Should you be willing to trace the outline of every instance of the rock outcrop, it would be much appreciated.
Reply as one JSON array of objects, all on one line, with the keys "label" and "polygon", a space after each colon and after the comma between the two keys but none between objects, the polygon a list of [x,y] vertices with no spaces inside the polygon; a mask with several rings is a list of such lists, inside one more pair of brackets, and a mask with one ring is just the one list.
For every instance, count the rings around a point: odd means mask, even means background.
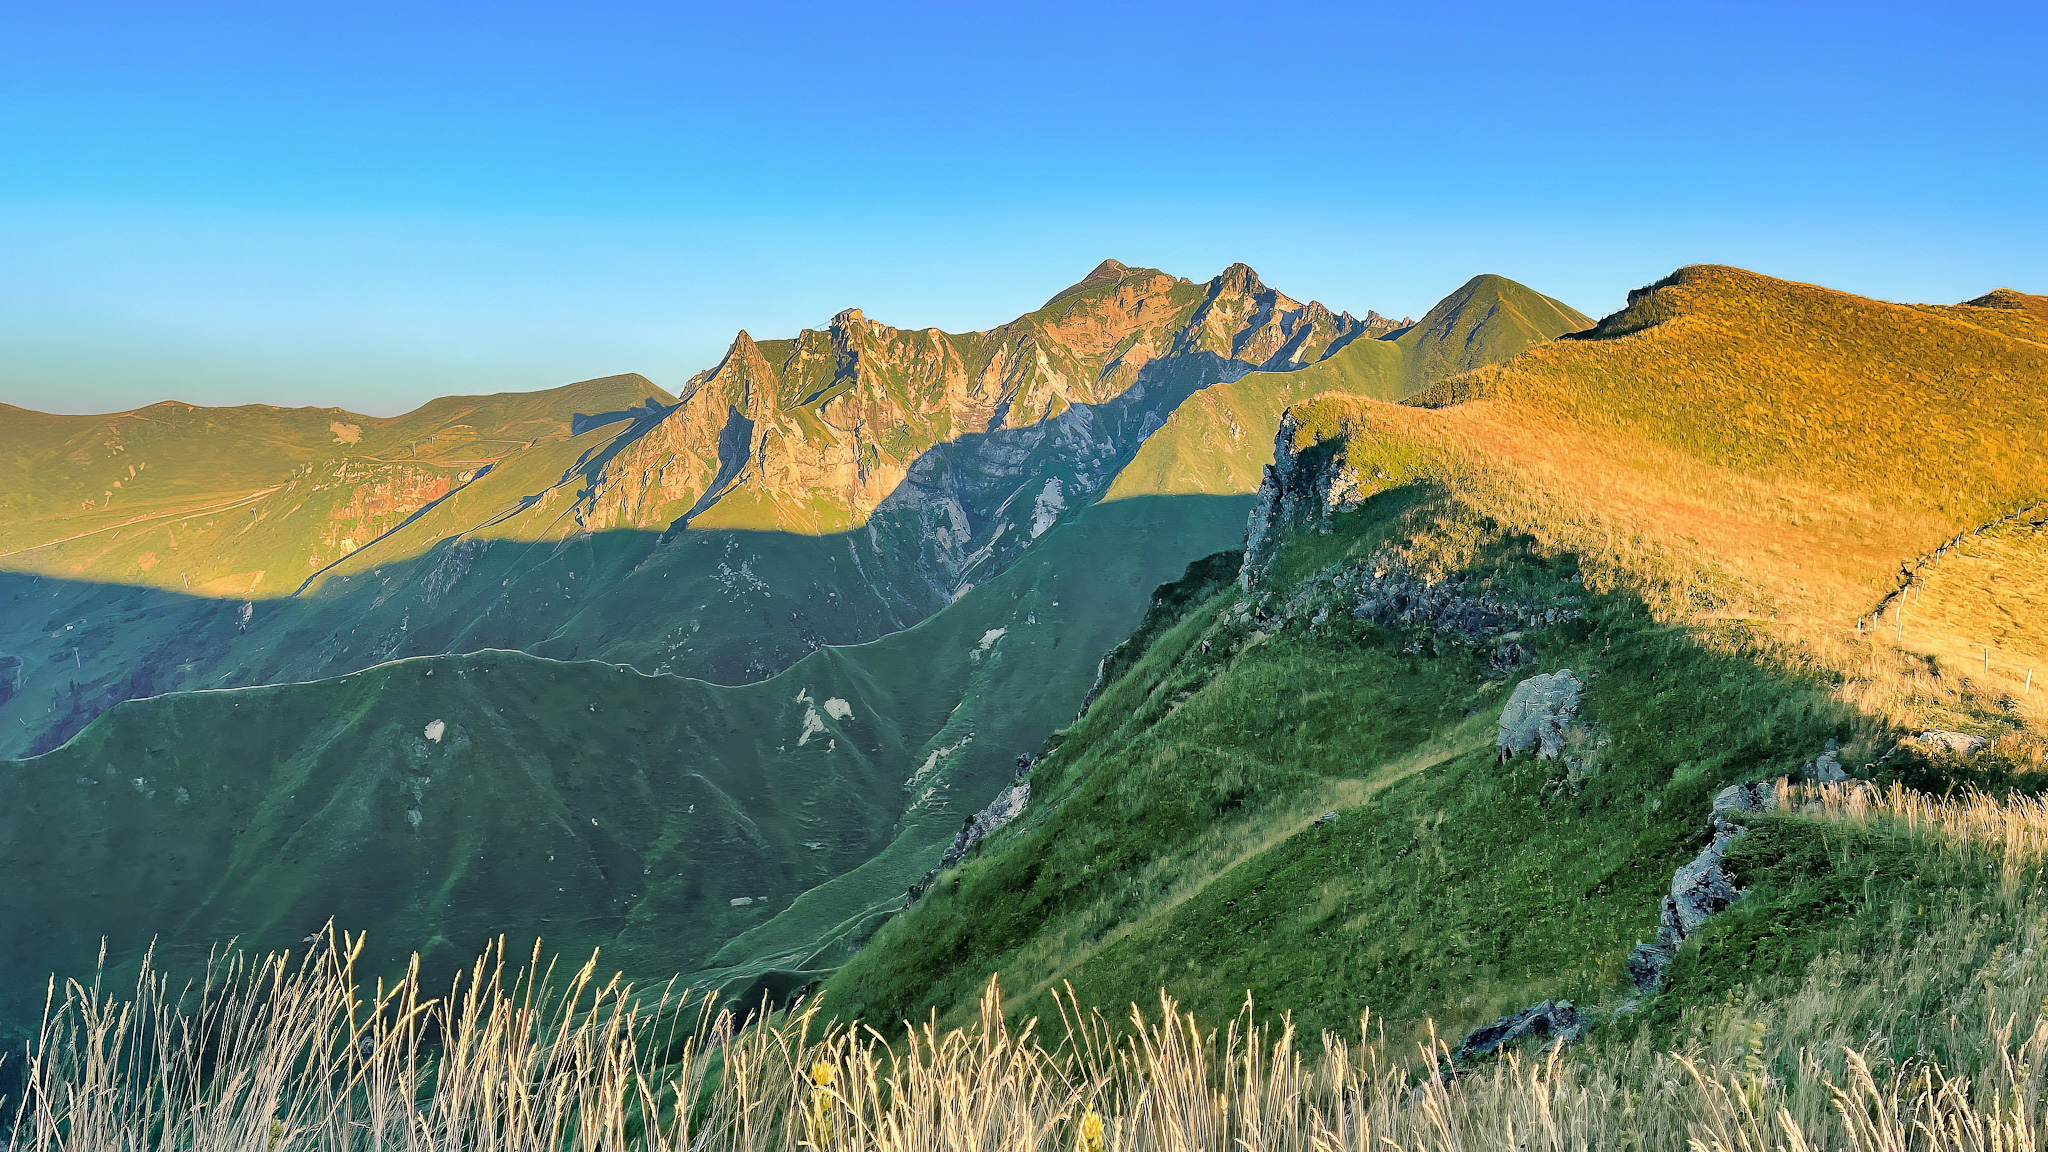
[{"label": "rock outcrop", "polygon": [[1304,528],[1328,532],[1330,515],[1360,503],[1372,491],[1341,452],[1341,438],[1302,445],[1297,414],[1291,409],[1283,415],[1275,439],[1275,462],[1266,466],[1249,520],[1244,563],[1239,585],[1249,592],[1262,583],[1286,533]]},{"label": "rock outcrop", "polygon": [[1509,1045],[1530,1036],[1550,1037],[1553,1044],[1569,1043],[1584,1033],[1590,1023],[1569,1000],[1545,1000],[1522,1011],[1502,1017],[1467,1034],[1452,1055],[1453,1062],[1464,1062],[1490,1055]]},{"label": "rock outcrop", "polygon": [[[1744,894],[1723,866],[1729,847],[1749,830],[1742,821],[1762,814],[1774,808],[1780,799],[1773,784],[1764,782],[1726,787],[1714,796],[1711,809],[1712,840],[1695,858],[1675,871],[1669,894],[1663,899],[1658,938],[1654,943],[1638,944],[1627,959],[1627,968],[1633,984],[1642,992],[1653,992],[1662,986],[1665,972],[1683,941],[1696,933],[1709,919],[1728,908]],[[1831,740],[1828,753],[1836,751]]]},{"label": "rock outcrop", "polygon": [[1021,781],[1000,794],[984,808],[970,817],[942,855],[938,867],[942,870],[955,864],[966,857],[984,838],[1008,824],[1022,812],[1030,797],[1029,781]]},{"label": "rock outcrop", "polygon": [[1028,754],[1017,758],[1016,783],[998,795],[986,806],[966,819],[962,828],[943,852],[939,862],[906,893],[905,908],[917,901],[940,872],[957,864],[968,856],[988,836],[1007,825],[1023,812],[1030,798],[1029,772],[1040,761],[1038,756]]},{"label": "rock outcrop", "polygon": [[1533,676],[1517,685],[1503,709],[1499,722],[1495,749],[1502,760],[1533,751],[1539,759],[1552,759],[1563,755],[1566,747],[1566,733],[1577,717],[1584,690],[1583,685],[1569,668]]}]

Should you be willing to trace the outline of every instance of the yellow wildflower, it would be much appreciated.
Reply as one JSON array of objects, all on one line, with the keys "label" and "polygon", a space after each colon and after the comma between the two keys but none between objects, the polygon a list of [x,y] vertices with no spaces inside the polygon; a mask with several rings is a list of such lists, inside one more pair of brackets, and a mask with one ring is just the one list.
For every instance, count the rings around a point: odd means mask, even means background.
[{"label": "yellow wildflower", "polygon": [[1100,1114],[1091,1108],[1081,1117],[1080,1130],[1082,1152],[1103,1152],[1105,1147],[1104,1134],[1104,1123]]}]

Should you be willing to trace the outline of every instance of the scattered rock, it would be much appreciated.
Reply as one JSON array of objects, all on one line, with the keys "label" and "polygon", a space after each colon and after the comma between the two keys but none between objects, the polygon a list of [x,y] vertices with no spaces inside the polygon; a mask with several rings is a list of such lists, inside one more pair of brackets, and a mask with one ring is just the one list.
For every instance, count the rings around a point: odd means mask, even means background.
[{"label": "scattered rock", "polygon": [[1503,637],[1488,655],[1488,665],[1497,671],[1512,672],[1535,662],[1536,654],[1529,646],[1521,641],[1518,634],[1511,634],[1511,637]]},{"label": "scattered rock", "polygon": [[1811,783],[1839,783],[1851,779],[1839,763],[1839,743],[1831,738],[1826,743],[1824,750],[1818,757],[1802,765],[1800,776],[1803,781]]},{"label": "scattered rock", "polygon": [[1712,802],[1712,815],[1717,827],[1735,826],[1735,818],[1763,813],[1772,808],[1776,801],[1774,785],[1768,781],[1750,784],[1728,786],[1717,793]]},{"label": "scattered rock", "polygon": [[1382,552],[1365,568],[1337,577],[1339,587],[1357,587],[1353,618],[1393,629],[1426,627],[1474,646],[1498,639],[1504,641],[1490,657],[1496,667],[1511,668],[1534,661],[1534,651],[1520,641],[1521,629],[1546,627],[1582,617],[1585,611],[1576,604],[1541,605],[1504,598],[1489,590],[1474,590],[1465,578],[1426,579],[1393,554]]},{"label": "scattered rock", "polygon": [[1943,751],[1960,756],[1974,755],[1987,747],[1989,742],[1985,737],[1947,730],[1930,730],[1917,736],[1917,742],[1931,751]]},{"label": "scattered rock", "polygon": [[1503,759],[1534,750],[1540,760],[1555,758],[1564,752],[1566,730],[1576,718],[1583,693],[1583,685],[1569,669],[1561,669],[1553,673],[1533,676],[1517,685],[1503,709],[1496,739],[1497,751]]},{"label": "scattered rock", "polygon": [[1545,1000],[1520,1012],[1502,1017],[1469,1033],[1453,1053],[1453,1061],[1463,1062],[1489,1055],[1527,1036],[1548,1036],[1557,1044],[1569,1043],[1584,1034],[1589,1022],[1568,1000]]}]

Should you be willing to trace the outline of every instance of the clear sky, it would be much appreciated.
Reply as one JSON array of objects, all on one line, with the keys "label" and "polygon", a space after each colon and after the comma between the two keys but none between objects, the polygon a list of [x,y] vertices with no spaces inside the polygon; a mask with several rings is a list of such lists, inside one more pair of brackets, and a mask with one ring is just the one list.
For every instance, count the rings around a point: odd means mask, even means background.
[{"label": "clear sky", "polygon": [[1282,290],[1352,310],[1418,314],[1475,272],[1500,272],[1598,316],[1679,264],[1713,260],[1893,299],[1954,301],[2002,284],[2048,293],[2048,5],[1895,4],[1142,4],[753,4],[103,3],[0,0],[0,400],[55,411],[101,411],[152,402],[331,404],[387,415],[439,394],[533,388],[635,370],[672,389],[717,358],[736,329],[782,336],[851,304],[896,325],[986,328],[1031,308],[1108,256],[1202,279],[1241,259]]}]

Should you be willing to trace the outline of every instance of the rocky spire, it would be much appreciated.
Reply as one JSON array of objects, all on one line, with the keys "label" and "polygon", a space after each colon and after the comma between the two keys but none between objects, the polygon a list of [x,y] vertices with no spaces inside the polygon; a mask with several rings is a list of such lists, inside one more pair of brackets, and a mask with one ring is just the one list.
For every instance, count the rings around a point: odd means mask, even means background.
[{"label": "rocky spire", "polygon": [[1223,292],[1246,296],[1256,296],[1268,290],[1255,271],[1245,263],[1238,262],[1230,265],[1211,283],[1212,293]]}]

